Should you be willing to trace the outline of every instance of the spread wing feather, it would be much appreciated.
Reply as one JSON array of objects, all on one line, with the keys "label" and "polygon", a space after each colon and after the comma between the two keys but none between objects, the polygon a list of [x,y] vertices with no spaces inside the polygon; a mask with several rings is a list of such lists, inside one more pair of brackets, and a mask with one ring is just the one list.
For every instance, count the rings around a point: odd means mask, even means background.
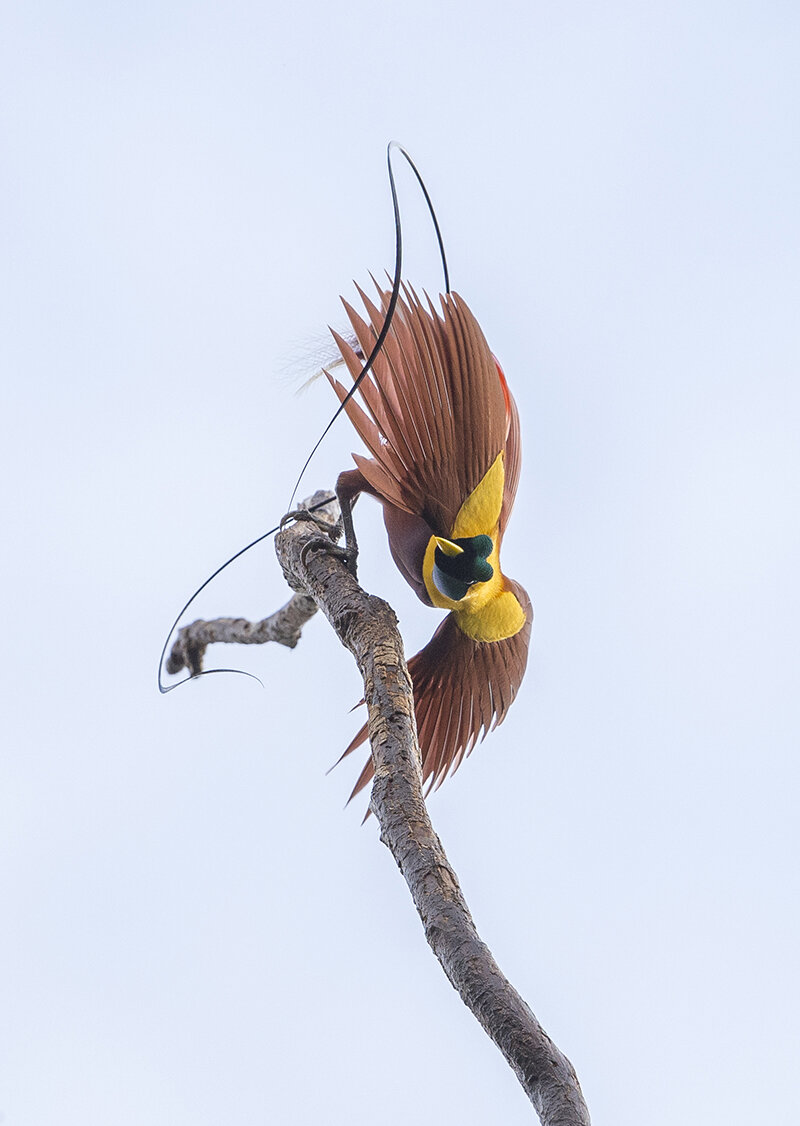
[{"label": "spread wing feather", "polygon": [[[410,287],[404,287],[403,296],[398,300],[391,328],[373,368],[359,385],[360,406],[351,398],[344,408],[373,458],[356,460],[366,480],[382,496],[406,511],[422,516],[432,528],[447,536],[465,499],[473,492],[505,445],[514,425],[515,408],[477,321],[461,298],[454,294],[441,297],[441,314],[429,300],[427,310]],[[384,321],[389,296],[379,290],[380,308],[360,291],[368,320],[363,319],[347,302],[343,302],[362,353],[370,354]],[[346,340],[333,333],[351,376],[357,378],[363,363]],[[342,403],[348,390],[331,375],[327,375]]]}]

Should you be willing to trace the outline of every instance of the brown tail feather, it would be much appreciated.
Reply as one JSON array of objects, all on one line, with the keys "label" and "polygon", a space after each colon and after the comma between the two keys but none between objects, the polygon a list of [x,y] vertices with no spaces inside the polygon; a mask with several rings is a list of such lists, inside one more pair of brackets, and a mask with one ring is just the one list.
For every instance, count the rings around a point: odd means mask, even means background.
[{"label": "brown tail feather", "polygon": [[[493,642],[475,642],[460,630],[452,613],[443,619],[429,643],[407,663],[414,689],[414,700],[424,784],[437,788],[448,775],[455,772],[477,743],[504,720],[523,678],[527,662],[533,613],[527,594],[519,585],[509,580],[508,584],[523,606],[526,618],[524,627],[511,638]],[[365,788],[374,775],[371,757],[361,772],[349,800]],[[367,728],[364,724],[343,754],[344,758],[367,741]]]}]

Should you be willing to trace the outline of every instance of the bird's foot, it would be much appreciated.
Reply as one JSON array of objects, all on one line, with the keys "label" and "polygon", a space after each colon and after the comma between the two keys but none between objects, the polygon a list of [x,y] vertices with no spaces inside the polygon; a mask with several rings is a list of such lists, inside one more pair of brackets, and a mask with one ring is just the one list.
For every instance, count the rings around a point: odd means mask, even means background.
[{"label": "bird's foot", "polygon": [[279,527],[282,531],[286,524],[293,521],[306,521],[314,524],[324,534],[323,538],[334,541],[341,537],[343,530],[343,525],[341,517],[334,521],[324,515],[318,515],[305,508],[300,508],[286,513],[281,519]]},{"label": "bird's foot", "polygon": [[353,576],[356,577],[356,561],[357,555],[353,554],[350,548],[337,544],[326,535],[314,535],[304,544],[300,554],[301,562],[305,565],[307,553],[311,551],[323,551],[341,560]]},{"label": "bird's foot", "polygon": [[300,508],[285,514],[280,523],[281,530],[290,521],[306,521],[312,523],[321,533],[310,538],[303,547],[300,560],[305,563],[307,552],[314,550],[323,550],[344,562],[353,577],[357,579],[357,563],[358,549],[354,538],[343,547],[335,542],[347,531],[346,521],[341,517],[334,522],[322,515],[317,515],[306,508]]}]

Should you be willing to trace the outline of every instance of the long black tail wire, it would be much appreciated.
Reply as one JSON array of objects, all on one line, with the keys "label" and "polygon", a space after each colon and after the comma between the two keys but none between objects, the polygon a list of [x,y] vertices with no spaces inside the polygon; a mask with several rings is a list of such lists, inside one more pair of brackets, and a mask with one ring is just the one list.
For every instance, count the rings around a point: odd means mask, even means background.
[{"label": "long black tail wire", "polygon": [[[392,160],[393,153],[396,149],[410,165],[425,199],[435,230],[444,277],[445,293],[450,293],[449,275],[442,235],[431,199],[420,173],[410,155],[398,142],[392,141],[387,148],[387,165],[395,225],[395,265],[391,294],[382,328],[360,372],[306,459],[294,486],[288,506],[290,511],[304,475],[313,457],[324,439],[372,367],[389,333],[400,293],[402,273],[402,228],[398,197]],[[179,612],[169,631],[160,654],[157,677],[159,692],[165,694],[191,680],[216,673],[232,673],[247,676],[263,685],[257,676],[240,669],[218,668],[194,673],[171,685],[163,684],[163,667],[170,641],[183,616],[198,596],[221,572],[251,549],[280,530],[280,524],[261,535],[237,552],[218,568],[201,584]],[[307,509],[311,513],[329,503],[329,498]]]}]

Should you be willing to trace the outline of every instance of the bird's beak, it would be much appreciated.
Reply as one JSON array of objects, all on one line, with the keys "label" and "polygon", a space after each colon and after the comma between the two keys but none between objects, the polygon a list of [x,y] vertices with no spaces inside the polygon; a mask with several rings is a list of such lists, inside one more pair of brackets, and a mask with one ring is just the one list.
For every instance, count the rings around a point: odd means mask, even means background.
[{"label": "bird's beak", "polygon": [[450,557],[456,557],[463,553],[464,549],[458,545],[446,539],[436,536],[434,536],[435,541],[444,554]]}]

